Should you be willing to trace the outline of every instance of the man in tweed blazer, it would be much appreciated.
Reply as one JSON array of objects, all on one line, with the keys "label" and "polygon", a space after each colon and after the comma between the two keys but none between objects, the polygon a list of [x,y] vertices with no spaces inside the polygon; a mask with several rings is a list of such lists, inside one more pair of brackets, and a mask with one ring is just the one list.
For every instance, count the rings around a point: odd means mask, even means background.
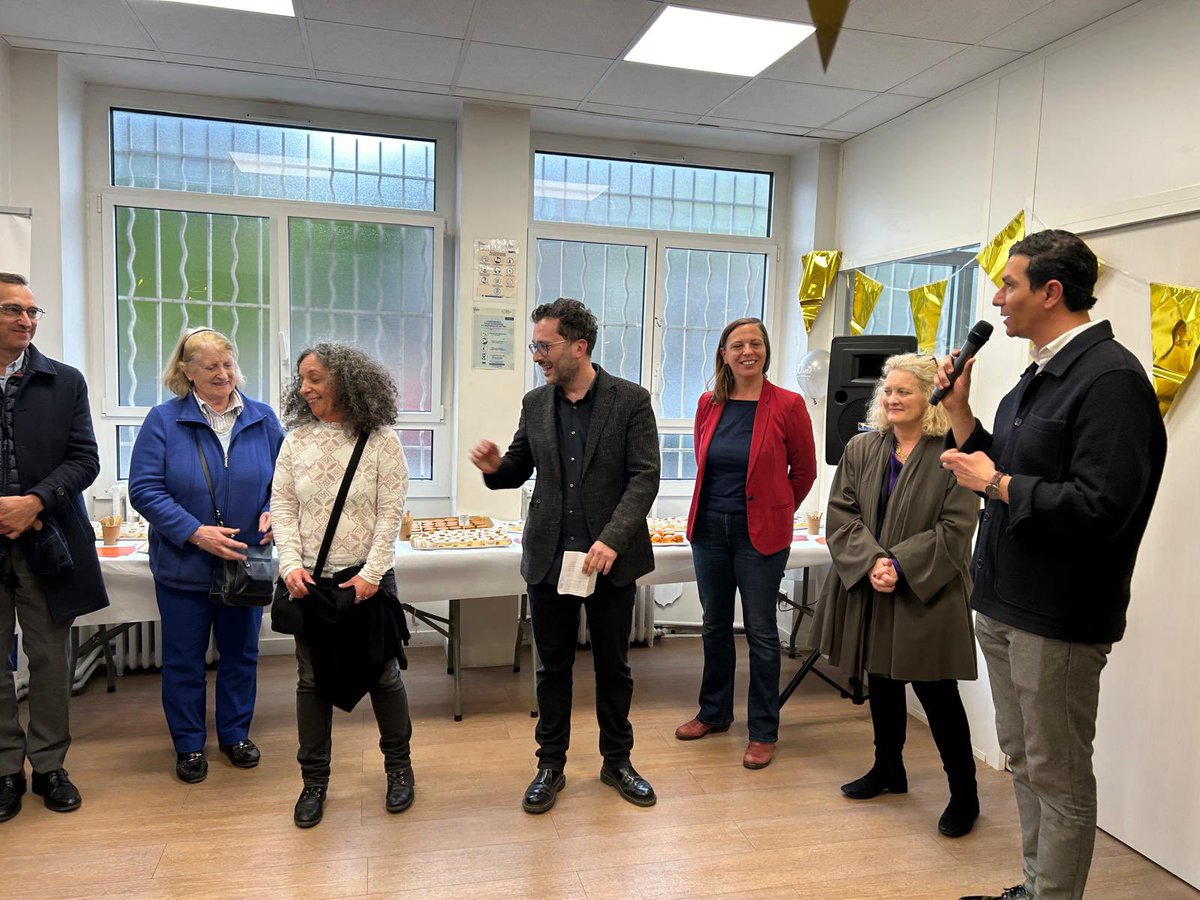
[{"label": "man in tweed blazer", "polygon": [[[562,298],[534,309],[532,354],[547,383],[525,394],[519,427],[503,457],[494,443],[482,440],[473,450],[472,459],[490,489],[520,488],[536,470],[537,476],[523,538],[522,574],[528,586],[535,642],[540,659],[537,688],[541,716],[536,729],[538,773],[525,792],[522,805],[528,813],[546,813],[565,784],[564,772],[570,732],[572,680],[581,605],[586,609],[596,678],[596,707],[603,764],[599,777],[634,805],[651,806],[657,801],[654,791],[629,763],[634,738],[628,716],[633,688],[628,651],[637,578],[655,568],[645,519],[658,492],[660,469],[658,432],[647,390],[608,373],[590,361],[597,335],[597,320],[581,301]],[[598,573],[593,594],[585,598],[558,592],[564,552],[581,552],[583,573]]]}]

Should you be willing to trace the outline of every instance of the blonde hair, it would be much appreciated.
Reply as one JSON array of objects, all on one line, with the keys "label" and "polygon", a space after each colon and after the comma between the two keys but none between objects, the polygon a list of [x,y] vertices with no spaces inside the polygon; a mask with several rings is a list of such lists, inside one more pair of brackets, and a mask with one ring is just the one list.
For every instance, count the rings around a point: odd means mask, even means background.
[{"label": "blonde hair", "polygon": [[167,363],[162,375],[162,383],[178,398],[186,397],[193,388],[186,371],[200,349],[205,347],[234,354],[235,384],[239,389],[244,388],[245,379],[237,365],[235,348],[229,338],[213,329],[206,327],[187,329],[180,337]]},{"label": "blonde hair", "polygon": [[883,390],[887,376],[894,371],[904,372],[912,375],[918,381],[918,393],[925,406],[921,425],[923,436],[943,436],[950,428],[949,417],[940,405],[929,405],[928,398],[934,386],[934,380],[938,366],[935,358],[914,353],[891,356],[885,362],[867,411],[866,421],[879,432],[889,432],[892,427],[887,418],[883,402]]},{"label": "blonde hair", "polygon": [[747,317],[734,320],[726,325],[719,338],[714,360],[713,385],[711,400],[712,405],[720,405],[725,403],[734,385],[734,379],[732,369],[725,361],[722,354],[728,339],[734,330],[745,325],[755,325],[761,333],[765,350],[762,372],[764,376],[768,373],[771,355],[770,340],[764,324],[760,318]]}]

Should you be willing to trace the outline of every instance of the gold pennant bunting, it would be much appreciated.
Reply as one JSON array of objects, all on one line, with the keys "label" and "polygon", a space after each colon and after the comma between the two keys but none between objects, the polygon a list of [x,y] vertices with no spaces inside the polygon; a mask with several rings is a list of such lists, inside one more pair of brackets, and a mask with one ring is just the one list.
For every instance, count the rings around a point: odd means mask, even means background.
[{"label": "gold pennant bunting", "polygon": [[909,291],[909,298],[919,351],[924,354],[933,354],[935,347],[944,298],[948,287],[948,278],[940,281],[914,288]]},{"label": "gold pennant bunting", "polygon": [[810,332],[813,324],[821,308],[823,301],[839,270],[842,253],[836,250],[813,250],[802,257],[803,271],[798,291],[798,298],[806,332]]},{"label": "gold pennant bunting", "polygon": [[1159,283],[1150,283],[1152,345],[1154,386],[1161,412],[1164,416],[1171,406],[1180,388],[1192,370],[1200,344],[1200,289]]},{"label": "gold pennant bunting", "polygon": [[823,70],[827,72],[834,48],[840,33],[850,0],[808,0],[811,18],[816,30],[815,35],[822,64]]},{"label": "gold pennant bunting", "polygon": [[982,247],[976,258],[983,269],[998,288],[1001,284],[1001,279],[1009,254],[1009,249],[1026,235],[1024,210],[1021,210],[989,243]]},{"label": "gold pennant bunting", "polygon": [[852,333],[856,335],[863,334],[875,306],[883,289],[883,284],[860,272],[855,272],[851,326]]}]

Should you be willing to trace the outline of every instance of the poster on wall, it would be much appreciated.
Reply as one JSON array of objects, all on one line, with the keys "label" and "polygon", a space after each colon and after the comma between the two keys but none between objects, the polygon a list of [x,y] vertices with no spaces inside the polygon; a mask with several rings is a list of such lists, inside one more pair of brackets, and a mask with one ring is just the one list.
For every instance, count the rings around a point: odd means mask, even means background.
[{"label": "poster on wall", "polygon": [[31,247],[31,211],[27,209],[19,209],[0,207],[0,271],[24,275],[27,279],[30,273]]},{"label": "poster on wall", "polygon": [[474,295],[477,300],[492,300],[515,301],[518,297],[518,258],[519,248],[518,241],[514,239],[475,240],[475,286]]},{"label": "poster on wall", "polygon": [[472,369],[513,370],[515,363],[516,323],[516,306],[486,304],[473,306],[472,331]]}]

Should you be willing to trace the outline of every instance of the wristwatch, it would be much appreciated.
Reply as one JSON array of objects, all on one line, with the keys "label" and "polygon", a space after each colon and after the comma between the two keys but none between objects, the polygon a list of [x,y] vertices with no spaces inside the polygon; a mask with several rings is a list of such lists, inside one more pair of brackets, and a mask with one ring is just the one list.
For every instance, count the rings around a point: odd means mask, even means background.
[{"label": "wristwatch", "polygon": [[989,483],[985,486],[984,491],[985,496],[989,499],[994,500],[1001,498],[1000,483],[1005,474],[1000,471],[996,471]]}]

